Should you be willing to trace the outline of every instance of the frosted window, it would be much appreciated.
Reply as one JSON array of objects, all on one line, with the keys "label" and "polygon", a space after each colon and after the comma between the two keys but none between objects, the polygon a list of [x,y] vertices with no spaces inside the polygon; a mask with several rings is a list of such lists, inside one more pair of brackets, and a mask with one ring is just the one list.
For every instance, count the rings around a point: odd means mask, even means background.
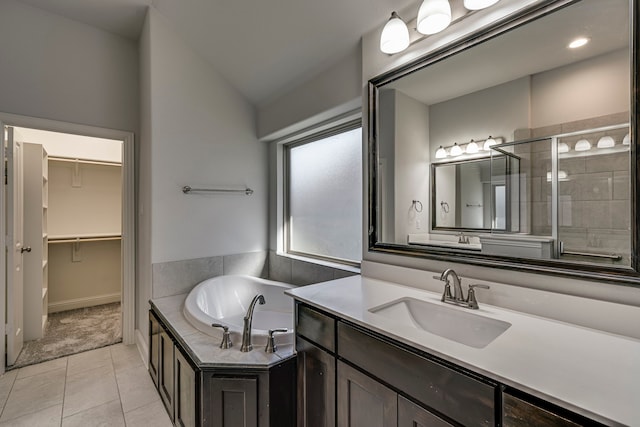
[{"label": "frosted window", "polygon": [[362,187],[361,128],[359,128],[302,145],[289,148],[289,251],[349,261],[360,262],[362,251]]}]

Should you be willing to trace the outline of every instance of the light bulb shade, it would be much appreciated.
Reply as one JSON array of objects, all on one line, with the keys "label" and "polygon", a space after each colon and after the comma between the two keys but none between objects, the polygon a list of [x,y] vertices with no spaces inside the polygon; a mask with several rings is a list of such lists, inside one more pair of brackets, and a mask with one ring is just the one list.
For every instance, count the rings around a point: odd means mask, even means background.
[{"label": "light bulb shade", "polygon": [[597,148],[601,149],[604,148],[611,148],[615,146],[615,140],[610,136],[604,136],[599,139],[597,144]]},{"label": "light bulb shade", "polygon": [[441,145],[437,150],[435,154],[435,157],[438,159],[446,158],[447,156],[447,152]]},{"label": "light bulb shade", "polygon": [[581,139],[576,143],[575,148],[574,146],[575,151],[587,151],[591,149],[591,143],[586,139]]},{"label": "light bulb shade", "polygon": [[464,7],[469,10],[478,10],[486,8],[498,2],[500,0],[464,0]]},{"label": "light bulb shade", "polygon": [[490,136],[489,137],[484,143],[483,149],[486,151],[490,150],[490,147],[496,145],[497,145],[497,141]]},{"label": "light bulb shade", "polygon": [[558,143],[558,153],[566,153],[570,151],[570,148],[567,143],[563,142],[559,142],[561,143]]},{"label": "light bulb shade", "polygon": [[630,134],[626,134],[623,139],[622,144],[625,145],[630,145]]},{"label": "light bulb shade", "polygon": [[417,20],[417,30],[422,34],[429,35],[438,33],[448,27],[451,21],[451,7],[448,0],[424,0],[419,9]]},{"label": "light bulb shade", "polygon": [[478,153],[479,149],[479,147],[478,145],[475,141],[471,140],[471,141],[466,147],[466,153],[471,154],[473,154]]},{"label": "light bulb shade", "polygon": [[463,154],[463,151],[461,147],[460,147],[456,142],[452,148],[451,146],[450,153],[453,156],[458,156]]},{"label": "light bulb shade", "polygon": [[380,40],[380,49],[383,53],[392,54],[400,52],[406,49],[410,43],[410,38],[407,26],[403,20],[398,16],[396,12],[393,12],[390,19],[388,20],[383,29]]}]

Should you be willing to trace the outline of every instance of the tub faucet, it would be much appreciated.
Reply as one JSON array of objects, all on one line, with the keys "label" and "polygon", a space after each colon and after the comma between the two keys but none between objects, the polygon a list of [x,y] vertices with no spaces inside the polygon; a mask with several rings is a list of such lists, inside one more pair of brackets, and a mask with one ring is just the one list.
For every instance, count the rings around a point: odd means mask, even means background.
[{"label": "tub faucet", "polygon": [[262,305],[266,304],[263,295],[259,294],[253,297],[253,299],[250,304],[247,312],[244,318],[244,323],[242,340],[242,344],[240,350],[242,352],[248,352],[253,349],[251,341],[252,320],[255,307],[256,303]]}]

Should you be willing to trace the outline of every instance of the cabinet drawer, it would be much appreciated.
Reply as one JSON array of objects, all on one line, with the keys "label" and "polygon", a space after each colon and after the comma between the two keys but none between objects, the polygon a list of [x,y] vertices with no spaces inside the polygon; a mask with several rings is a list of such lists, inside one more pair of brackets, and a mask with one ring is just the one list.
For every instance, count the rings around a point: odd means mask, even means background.
[{"label": "cabinet drawer", "polygon": [[465,426],[495,426],[495,416],[494,412],[496,392],[496,385],[484,382],[408,351],[341,322],[338,322],[338,354],[369,373],[427,406]]},{"label": "cabinet drawer", "polygon": [[538,427],[543,426],[566,427],[577,427],[583,425],[572,421],[564,417],[549,411],[538,406],[520,399],[507,393],[503,393],[503,427]]},{"label": "cabinet drawer", "polygon": [[334,319],[307,306],[298,303],[296,306],[296,333],[332,352],[335,351],[335,321]]}]

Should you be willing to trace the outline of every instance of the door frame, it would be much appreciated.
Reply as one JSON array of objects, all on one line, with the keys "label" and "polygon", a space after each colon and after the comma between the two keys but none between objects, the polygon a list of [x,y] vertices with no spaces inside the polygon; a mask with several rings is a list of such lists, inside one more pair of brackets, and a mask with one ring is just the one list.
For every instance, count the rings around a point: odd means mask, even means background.
[{"label": "door frame", "polygon": [[[0,112],[0,123],[6,126],[30,128],[35,129],[122,141],[122,248],[121,259],[122,263],[121,280],[122,336],[124,344],[135,344],[135,291],[136,251],[135,182],[135,141],[133,132],[124,131],[52,120],[5,113]],[[4,291],[0,291],[0,337],[5,337],[6,331],[6,279],[3,279],[4,283],[3,287]],[[5,217],[4,209],[0,209],[0,222],[3,232],[0,233],[0,248],[6,248]],[[0,277],[6,278],[5,256],[1,256],[0,265]],[[6,339],[0,339],[0,354],[4,354],[6,350]],[[0,200],[4,201],[6,196],[5,185],[0,185]],[[6,362],[0,363],[0,374],[5,372]],[[5,169],[4,160],[0,168],[0,173],[4,176]],[[4,156],[4,146],[1,150]]]}]

